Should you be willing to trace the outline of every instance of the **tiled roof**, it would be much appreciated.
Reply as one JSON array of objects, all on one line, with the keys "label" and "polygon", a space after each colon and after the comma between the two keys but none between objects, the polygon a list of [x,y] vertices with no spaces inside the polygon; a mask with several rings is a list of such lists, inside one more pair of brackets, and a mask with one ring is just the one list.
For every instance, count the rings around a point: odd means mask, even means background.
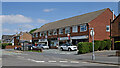
[{"label": "tiled roof", "polygon": [[40,27],[40,28],[33,32],[33,33],[45,31],[54,29],[63,28],[68,26],[72,26],[77,25],[88,23],[94,19],[99,15],[105,11],[107,9],[104,9],[100,10],[93,12],[88,13],[81,15],[76,16],[69,18],[57,21],[48,23]]}]

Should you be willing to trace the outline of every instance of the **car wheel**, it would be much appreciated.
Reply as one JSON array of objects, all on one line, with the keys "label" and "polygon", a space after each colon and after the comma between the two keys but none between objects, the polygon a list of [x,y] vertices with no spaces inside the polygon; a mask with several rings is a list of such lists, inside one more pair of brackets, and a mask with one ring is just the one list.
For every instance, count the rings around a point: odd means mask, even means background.
[{"label": "car wheel", "polygon": [[68,48],[68,51],[71,51],[71,48]]},{"label": "car wheel", "polygon": [[63,48],[60,48],[61,51],[63,51]]}]

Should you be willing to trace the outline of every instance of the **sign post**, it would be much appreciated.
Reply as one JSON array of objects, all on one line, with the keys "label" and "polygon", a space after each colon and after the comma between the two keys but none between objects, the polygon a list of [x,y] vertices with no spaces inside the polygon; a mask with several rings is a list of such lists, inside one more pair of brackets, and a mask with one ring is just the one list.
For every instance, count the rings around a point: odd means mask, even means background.
[{"label": "sign post", "polygon": [[93,44],[93,49],[92,60],[95,60],[94,48],[94,37],[95,31],[94,33],[94,28],[90,28],[92,29],[90,33],[91,37],[92,35],[93,42],[92,40]]}]

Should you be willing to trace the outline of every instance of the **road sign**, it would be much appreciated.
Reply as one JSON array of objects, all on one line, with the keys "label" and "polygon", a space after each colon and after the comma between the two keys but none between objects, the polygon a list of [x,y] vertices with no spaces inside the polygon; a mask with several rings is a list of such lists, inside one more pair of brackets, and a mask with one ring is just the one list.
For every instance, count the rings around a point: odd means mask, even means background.
[{"label": "road sign", "polygon": [[91,30],[90,35],[93,36],[94,36],[95,33],[94,30]]}]

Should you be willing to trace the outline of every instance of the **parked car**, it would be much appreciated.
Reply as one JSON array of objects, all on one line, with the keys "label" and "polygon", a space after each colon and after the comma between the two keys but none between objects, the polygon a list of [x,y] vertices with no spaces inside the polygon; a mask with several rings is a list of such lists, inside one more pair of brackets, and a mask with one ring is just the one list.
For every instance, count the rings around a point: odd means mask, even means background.
[{"label": "parked car", "polygon": [[74,44],[67,43],[66,44],[62,44],[60,47],[60,49],[61,51],[66,50],[70,51],[75,50],[76,51],[77,50],[77,46],[72,45]]},{"label": "parked car", "polygon": [[37,48],[41,49],[39,48],[45,49],[49,49],[49,46],[45,44],[39,44],[38,43]]},{"label": "parked car", "polygon": [[33,48],[31,44],[29,44],[25,45],[23,47],[23,44],[21,50],[24,50],[22,49],[27,50],[32,50]]}]

